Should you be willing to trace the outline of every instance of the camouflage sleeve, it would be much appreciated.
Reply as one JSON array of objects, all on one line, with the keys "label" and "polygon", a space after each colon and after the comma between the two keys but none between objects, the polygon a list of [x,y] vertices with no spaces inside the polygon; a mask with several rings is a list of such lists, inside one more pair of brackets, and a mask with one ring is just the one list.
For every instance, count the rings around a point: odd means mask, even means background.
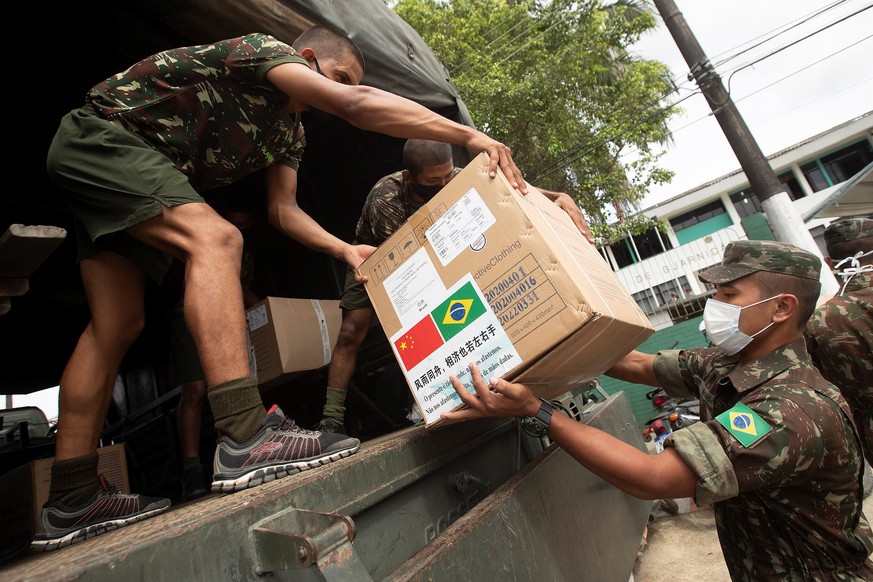
[{"label": "camouflage sleeve", "polygon": [[[258,33],[242,36],[240,42],[229,54],[225,63],[230,74],[257,85],[268,86],[276,90],[266,79],[267,71],[280,64],[293,63],[308,67],[306,60],[299,56],[293,48],[269,35]],[[276,162],[299,170],[305,144],[303,128],[298,116],[285,118],[285,130],[287,134],[284,151],[272,151]]]},{"label": "camouflage sleeve", "polygon": [[[761,439],[745,445],[716,419],[701,423],[697,423],[674,432],[664,445],[673,447],[698,477],[696,501],[710,503],[730,498],[741,492],[776,488],[807,480],[818,472],[825,459],[835,467],[844,467],[851,472],[850,453],[846,448],[846,439],[850,437],[838,405],[803,385],[788,382],[774,391],[764,389],[742,400],[766,426],[756,428],[764,433]],[[841,456],[843,461],[832,461]]]},{"label": "camouflage sleeve", "polygon": [[820,310],[816,310],[805,326],[803,331],[803,335],[805,342],[807,351],[815,367],[821,370],[821,364],[818,352],[818,347],[816,328],[818,318],[820,314]]},{"label": "camouflage sleeve", "polygon": [[804,385],[789,384],[779,388],[781,394],[777,396],[767,390],[756,393],[753,397],[744,399],[743,403],[755,412],[771,430],[759,441],[748,446],[743,445],[721,425],[717,426],[723,442],[728,445],[727,453],[732,459],[740,490],[745,491],[805,480],[805,476],[816,472],[826,458],[843,455],[843,465],[848,467],[847,434],[852,441],[850,425],[835,402],[816,393]]},{"label": "camouflage sleeve", "polygon": [[362,209],[362,213],[356,226],[355,239],[358,243],[367,244],[374,246],[378,246],[374,225],[380,220],[375,210],[375,206],[372,202],[373,191],[372,190],[366,201]]},{"label": "camouflage sleeve", "polygon": [[718,421],[713,421],[695,423],[674,432],[668,438],[665,446],[673,447],[682,459],[698,477],[694,498],[698,505],[708,504],[735,497],[740,492],[732,463],[713,429],[710,425]]},{"label": "camouflage sleeve", "polygon": [[370,209],[370,211],[374,216],[372,232],[375,241],[380,244],[388,238],[405,222],[406,218],[403,208],[398,204],[396,200],[386,199],[377,199]]},{"label": "camouflage sleeve", "polygon": [[357,223],[355,239],[360,243],[378,246],[393,234],[406,220],[406,210],[403,204],[401,186],[398,180],[400,176],[392,174],[383,178],[373,186],[364,204],[361,217]]},{"label": "camouflage sleeve", "polygon": [[225,62],[228,71],[232,74],[256,84],[267,84],[265,77],[267,72],[274,67],[286,63],[294,63],[309,66],[305,59],[297,55],[296,51],[289,45],[280,41],[269,35],[258,33],[242,36],[241,41],[230,53]]},{"label": "camouflage sleeve", "polygon": [[295,170],[299,170],[300,165],[305,148],[305,137],[303,125],[299,121],[289,133],[288,145],[283,152],[276,152],[277,157],[276,162],[290,167]]},{"label": "camouflage sleeve", "polygon": [[697,369],[698,358],[694,357],[694,352],[690,350],[661,350],[656,356],[654,362],[654,372],[665,391],[672,396],[685,397],[690,395],[697,397],[699,393],[695,380],[700,374]]},{"label": "camouflage sleeve", "polygon": [[847,394],[856,396],[855,405],[863,402],[868,411],[873,405],[873,392],[869,378],[873,371],[873,293],[873,289],[863,289],[849,293],[845,296],[833,298],[816,310],[805,327],[805,335],[808,351],[815,365],[829,381],[836,385]]}]

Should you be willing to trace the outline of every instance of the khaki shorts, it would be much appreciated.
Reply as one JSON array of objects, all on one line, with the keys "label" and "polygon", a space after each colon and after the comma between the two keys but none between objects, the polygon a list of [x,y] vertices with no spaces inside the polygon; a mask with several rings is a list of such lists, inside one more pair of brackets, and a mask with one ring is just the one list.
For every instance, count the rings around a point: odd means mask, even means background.
[{"label": "khaki shorts", "polygon": [[369,297],[363,285],[359,283],[355,280],[353,269],[347,269],[344,289],[340,303],[341,308],[350,310],[368,308],[372,307]]},{"label": "khaki shorts", "polygon": [[170,256],[124,234],[125,229],[162,214],[163,208],[204,201],[191,185],[187,177],[175,168],[171,160],[132,133],[109,122],[85,107],[70,112],[62,119],[48,152],[47,171],[53,183],[64,190],[67,203],[76,220],[79,259],[88,258],[100,251],[112,250],[134,261],[154,280],[161,281],[172,260]]}]

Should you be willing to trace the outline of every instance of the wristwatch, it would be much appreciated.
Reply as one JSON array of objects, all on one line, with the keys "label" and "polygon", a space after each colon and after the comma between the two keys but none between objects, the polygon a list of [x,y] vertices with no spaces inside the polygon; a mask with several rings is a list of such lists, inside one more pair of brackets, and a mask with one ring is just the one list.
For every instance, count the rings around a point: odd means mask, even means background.
[{"label": "wristwatch", "polygon": [[523,430],[529,435],[538,438],[543,438],[546,436],[551,420],[554,409],[553,405],[548,401],[541,398],[541,406],[535,416],[528,416],[520,418],[520,423]]}]

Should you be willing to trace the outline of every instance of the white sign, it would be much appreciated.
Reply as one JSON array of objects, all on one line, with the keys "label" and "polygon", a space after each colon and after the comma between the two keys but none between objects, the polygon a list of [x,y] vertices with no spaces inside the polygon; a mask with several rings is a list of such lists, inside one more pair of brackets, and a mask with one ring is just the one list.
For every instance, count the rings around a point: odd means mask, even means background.
[{"label": "white sign", "polygon": [[426,423],[430,424],[439,419],[441,413],[456,408],[461,402],[451,383],[450,375],[455,375],[469,391],[474,392],[468,364],[475,361],[486,381],[493,376],[502,376],[522,362],[521,358],[482,295],[472,276],[468,274],[444,294],[442,302],[412,325],[406,326],[391,338],[392,345],[406,379]]}]

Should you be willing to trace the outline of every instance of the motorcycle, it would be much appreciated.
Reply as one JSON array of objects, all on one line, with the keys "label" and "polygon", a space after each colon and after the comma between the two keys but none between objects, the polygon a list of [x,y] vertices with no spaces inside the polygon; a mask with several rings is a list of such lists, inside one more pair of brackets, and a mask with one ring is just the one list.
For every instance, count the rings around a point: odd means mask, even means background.
[{"label": "motorcycle", "polygon": [[646,421],[642,436],[646,442],[655,441],[656,450],[660,451],[663,447],[662,443],[670,433],[700,420],[699,401],[695,400],[689,400],[683,401],[679,399],[669,397],[663,389],[659,388],[646,393],[646,397],[651,400],[653,406],[659,413]]}]

